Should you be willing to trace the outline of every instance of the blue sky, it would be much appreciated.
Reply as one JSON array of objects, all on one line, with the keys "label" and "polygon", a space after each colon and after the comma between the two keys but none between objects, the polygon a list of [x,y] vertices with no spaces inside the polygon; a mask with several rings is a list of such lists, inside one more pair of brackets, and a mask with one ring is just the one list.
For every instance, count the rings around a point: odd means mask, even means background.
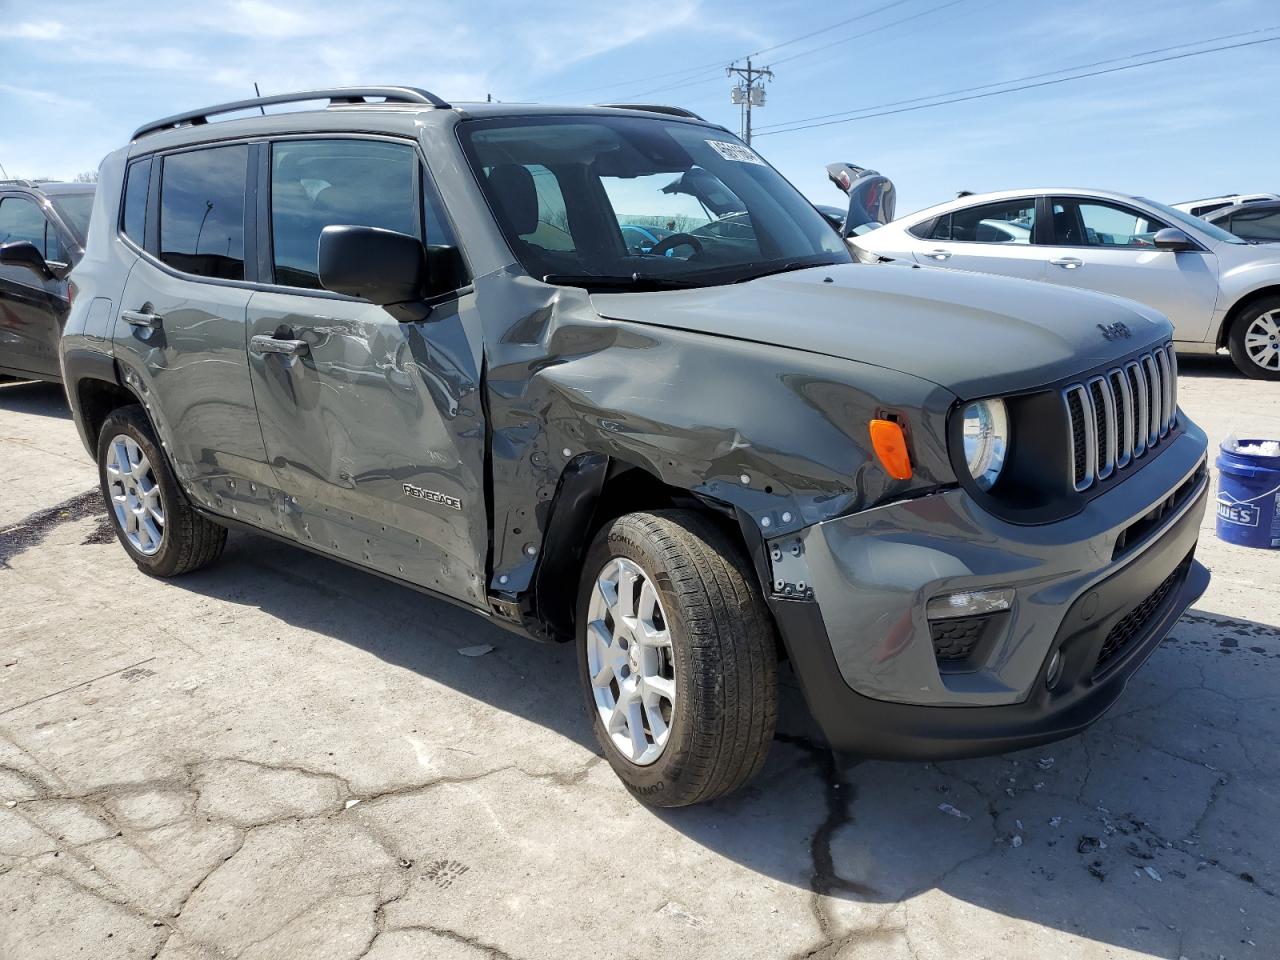
[{"label": "blue sky", "polygon": [[[265,93],[336,84],[403,83],[428,87],[450,100],[484,98],[576,103],[639,99],[684,105],[737,131],[738,117],[721,64],[808,33],[816,35],[765,53],[756,63],[776,66],[767,106],[756,113],[756,127],[920,97],[1280,24],[1275,0],[1071,0],[865,0],[835,4],[690,0],[621,4],[571,0],[439,2],[435,0],[210,0],[201,4],[151,0],[42,3],[0,0],[0,160],[10,176],[69,176],[92,169],[141,122],[188,108],[248,96],[256,79]],[[896,181],[900,214],[949,197],[958,189],[986,190],[1036,185],[1098,186],[1174,201],[1229,191],[1277,191],[1273,82],[1280,68],[1280,41],[981,100],[757,138],[754,146],[816,202],[840,201],[821,168],[834,159],[875,167]]]}]

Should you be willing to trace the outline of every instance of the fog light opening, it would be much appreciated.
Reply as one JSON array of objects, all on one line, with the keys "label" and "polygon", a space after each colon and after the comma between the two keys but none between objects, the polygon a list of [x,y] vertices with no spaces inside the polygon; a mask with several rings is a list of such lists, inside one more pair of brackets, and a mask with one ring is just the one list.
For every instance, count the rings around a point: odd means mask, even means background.
[{"label": "fog light opening", "polygon": [[932,620],[960,617],[967,617],[1000,612],[1010,609],[1014,596],[1013,589],[995,589],[993,590],[963,591],[934,597],[928,602],[926,610],[928,618]]},{"label": "fog light opening", "polygon": [[1048,667],[1045,681],[1047,689],[1052,690],[1058,683],[1062,676],[1063,668],[1063,658],[1060,650],[1055,650]]}]

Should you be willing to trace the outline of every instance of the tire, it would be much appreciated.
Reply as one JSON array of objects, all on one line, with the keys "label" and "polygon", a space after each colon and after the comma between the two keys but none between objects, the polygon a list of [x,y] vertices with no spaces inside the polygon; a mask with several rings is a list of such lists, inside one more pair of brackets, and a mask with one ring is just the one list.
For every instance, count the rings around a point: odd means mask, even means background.
[{"label": "tire", "polygon": [[[1280,380],[1280,297],[1268,297],[1251,304],[1233,321],[1228,337],[1228,345],[1231,357],[1237,368],[1247,377],[1273,381]],[[1260,337],[1273,338],[1261,341]]]},{"label": "tire", "polygon": [[[582,687],[594,732],[612,768],[633,795],[652,807],[677,807],[710,800],[732,792],[752,778],[765,762],[774,734],[777,715],[777,650],[771,617],[735,542],[709,519],[691,510],[665,510],[625,515],[607,524],[597,535],[587,555],[580,581],[576,639]],[[630,591],[598,587],[598,583],[628,583],[637,568],[641,578]],[[636,616],[625,617],[621,632],[612,611],[628,608]],[[638,702],[624,695],[624,685],[639,692]],[[648,643],[630,643],[630,634],[647,637]],[[610,598],[620,599],[623,606],[611,605]],[[651,599],[644,584],[654,587]],[[633,729],[630,717],[641,720]]]},{"label": "tire", "polygon": [[[104,423],[99,434],[97,456],[102,495],[119,542],[141,570],[158,577],[173,577],[196,570],[212,562],[221,554],[226,542],[227,529],[197,514],[179,487],[141,406],[130,405],[113,410]],[[126,458],[133,473],[120,469]]]}]

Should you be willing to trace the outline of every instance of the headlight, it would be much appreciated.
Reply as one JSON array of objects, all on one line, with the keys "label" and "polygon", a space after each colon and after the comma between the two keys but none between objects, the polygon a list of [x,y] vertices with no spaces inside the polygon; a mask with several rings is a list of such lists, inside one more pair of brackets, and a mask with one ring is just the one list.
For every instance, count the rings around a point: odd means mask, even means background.
[{"label": "headlight", "polygon": [[987,490],[994,484],[1004,465],[1008,443],[1008,419],[1004,402],[998,398],[970,403],[963,412],[963,439],[965,456],[970,474],[981,489]]}]

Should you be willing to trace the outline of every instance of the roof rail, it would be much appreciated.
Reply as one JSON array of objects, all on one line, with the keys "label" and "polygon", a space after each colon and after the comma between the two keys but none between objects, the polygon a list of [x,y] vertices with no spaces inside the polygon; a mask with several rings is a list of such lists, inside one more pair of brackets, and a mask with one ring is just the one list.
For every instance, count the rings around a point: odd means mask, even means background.
[{"label": "roof rail", "polygon": [[11,185],[32,188],[36,187],[41,183],[50,182],[48,181],[39,181],[23,178],[11,178],[9,179],[0,179],[0,185]]},{"label": "roof rail", "polygon": [[451,105],[430,92],[418,88],[398,86],[328,88],[265,96],[221,104],[173,115],[139,127],[130,139],[136,140],[148,134],[185,125],[204,125],[214,116],[262,107],[269,105],[327,99],[330,106],[367,102],[368,98],[383,98],[388,102],[424,104],[443,109],[449,109]]},{"label": "roof rail", "polygon": [[689,118],[704,121],[703,117],[687,109],[675,106],[637,103],[602,103],[594,106],[609,108],[635,110],[655,113],[672,116]]}]

